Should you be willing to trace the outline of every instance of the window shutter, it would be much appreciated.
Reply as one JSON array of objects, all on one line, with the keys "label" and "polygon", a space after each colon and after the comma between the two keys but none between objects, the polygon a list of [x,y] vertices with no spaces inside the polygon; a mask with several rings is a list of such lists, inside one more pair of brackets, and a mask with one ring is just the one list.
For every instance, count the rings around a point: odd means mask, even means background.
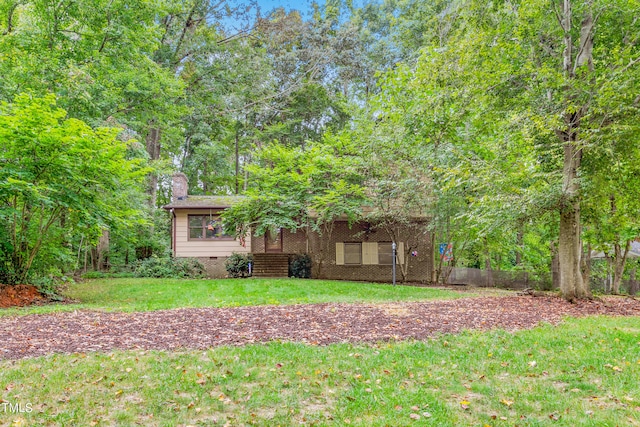
[{"label": "window shutter", "polygon": [[401,265],[405,264],[404,263],[404,255],[405,257],[404,248],[404,244],[403,242],[399,242],[397,246],[397,263]]},{"label": "window shutter", "polygon": [[363,258],[363,265],[373,265],[378,264],[378,242],[362,242]]},{"label": "window shutter", "polygon": [[336,265],[344,265],[344,243],[340,242],[336,242]]}]

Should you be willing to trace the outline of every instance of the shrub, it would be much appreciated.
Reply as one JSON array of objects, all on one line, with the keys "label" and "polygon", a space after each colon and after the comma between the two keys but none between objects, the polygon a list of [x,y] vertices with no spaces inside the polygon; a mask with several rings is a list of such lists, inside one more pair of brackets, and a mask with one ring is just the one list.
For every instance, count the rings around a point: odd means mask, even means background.
[{"label": "shrub", "polygon": [[123,271],[119,272],[107,272],[93,271],[89,271],[81,275],[82,279],[92,279],[115,278],[129,278],[138,277],[132,272]]},{"label": "shrub", "polygon": [[289,276],[299,278],[310,278],[311,276],[312,261],[310,256],[307,254],[295,254],[290,258],[289,267]]},{"label": "shrub", "polygon": [[153,256],[152,257],[138,261],[134,265],[134,273],[135,277],[170,278],[202,278],[206,277],[206,271],[203,265],[197,259],[191,258],[160,258]]},{"label": "shrub", "polygon": [[82,279],[99,279],[109,277],[109,274],[104,272],[98,271],[88,271],[82,274]]},{"label": "shrub", "polygon": [[246,255],[242,254],[234,253],[225,260],[225,268],[228,273],[229,277],[237,278],[240,277],[249,277],[249,263],[252,262],[252,257],[248,254]]},{"label": "shrub", "polygon": [[48,276],[43,276],[35,278],[30,281],[42,295],[52,301],[63,301],[64,299],[60,292],[62,286],[73,281],[73,279],[63,275],[50,275]]}]

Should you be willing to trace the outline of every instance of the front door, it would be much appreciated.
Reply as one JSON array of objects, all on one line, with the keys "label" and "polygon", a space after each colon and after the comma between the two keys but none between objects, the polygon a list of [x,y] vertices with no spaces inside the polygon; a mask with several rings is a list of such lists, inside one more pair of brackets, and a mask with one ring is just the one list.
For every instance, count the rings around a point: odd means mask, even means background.
[{"label": "front door", "polygon": [[265,252],[276,253],[282,253],[282,229],[279,229],[275,232],[269,230],[265,236]]}]

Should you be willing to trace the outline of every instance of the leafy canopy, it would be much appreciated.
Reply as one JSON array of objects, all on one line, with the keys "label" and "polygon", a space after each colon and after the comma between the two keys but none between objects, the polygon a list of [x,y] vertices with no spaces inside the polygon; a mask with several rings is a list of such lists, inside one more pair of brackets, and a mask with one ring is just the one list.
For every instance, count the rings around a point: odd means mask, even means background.
[{"label": "leafy canopy", "polygon": [[109,128],[93,129],[81,120],[66,118],[66,111],[56,107],[55,95],[48,95],[41,98],[23,94],[18,96],[13,104],[3,103],[0,108],[0,230],[2,245],[0,249],[0,281],[11,283],[25,282],[45,242],[49,245],[54,235],[63,241],[55,242],[63,247],[69,235],[80,230],[89,238],[96,239],[102,228],[124,227],[143,218],[131,201],[136,198],[127,189],[136,188],[147,171],[144,167],[144,159],[128,157],[130,143],[116,139],[119,129]]}]

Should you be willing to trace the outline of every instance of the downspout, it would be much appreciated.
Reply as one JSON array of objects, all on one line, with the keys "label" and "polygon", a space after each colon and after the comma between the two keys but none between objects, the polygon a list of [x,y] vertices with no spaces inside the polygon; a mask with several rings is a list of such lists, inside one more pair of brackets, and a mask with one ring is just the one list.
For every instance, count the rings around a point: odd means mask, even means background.
[{"label": "downspout", "polygon": [[176,217],[175,210],[172,208],[170,211],[172,215],[172,226],[171,245],[174,259],[176,256]]}]

